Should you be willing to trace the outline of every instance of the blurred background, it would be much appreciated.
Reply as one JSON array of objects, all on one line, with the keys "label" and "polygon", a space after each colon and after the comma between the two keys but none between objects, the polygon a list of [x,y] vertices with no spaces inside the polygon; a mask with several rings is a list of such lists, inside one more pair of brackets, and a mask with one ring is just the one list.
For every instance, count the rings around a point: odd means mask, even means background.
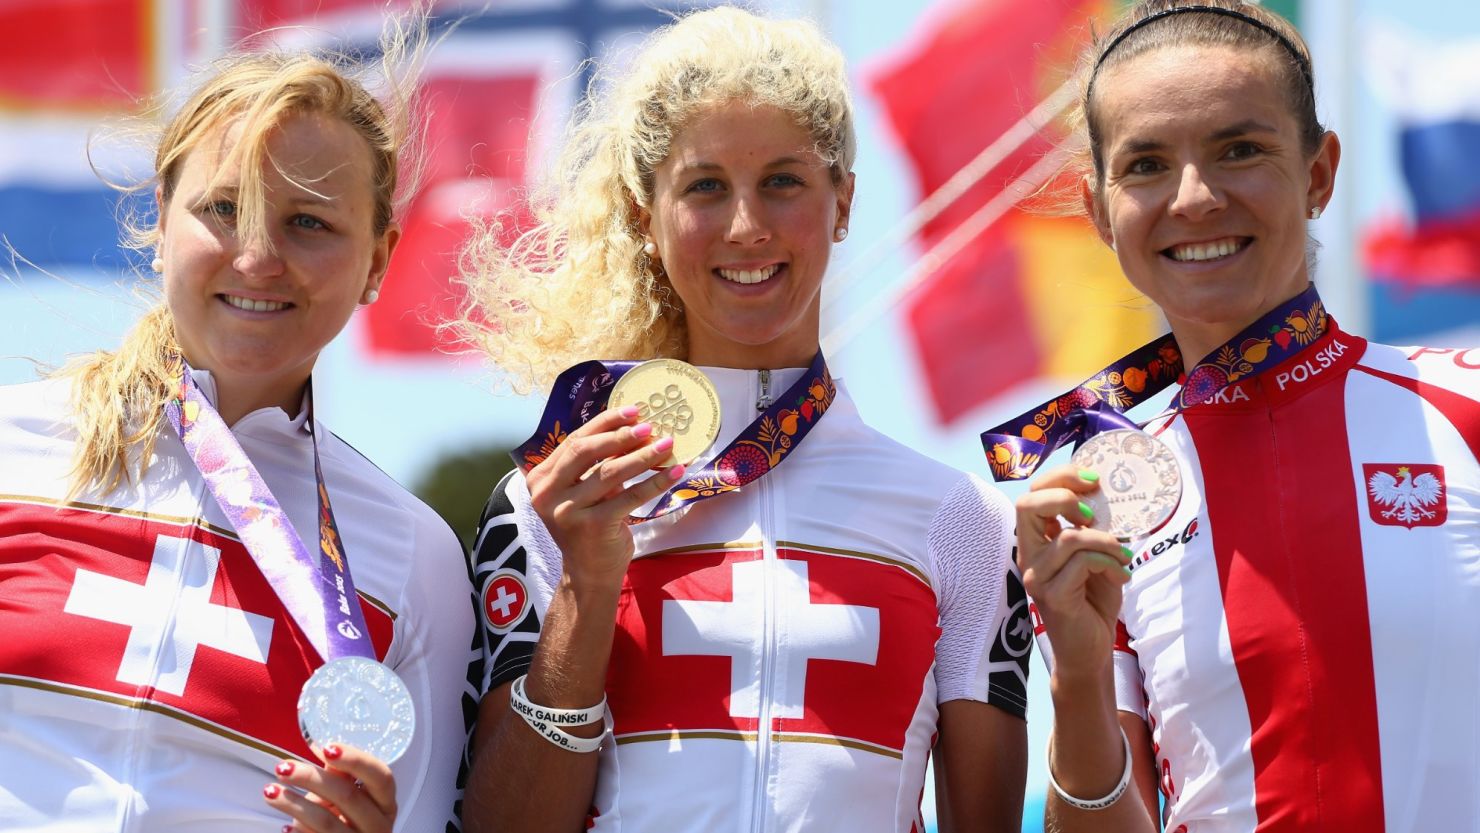
[{"label": "blurred background", "polygon": [[[1055,116],[1069,100],[1063,85],[1094,20],[1107,21],[1124,5],[1112,0],[779,0],[746,4],[771,14],[814,18],[847,54],[854,78],[861,142],[852,234],[835,252],[824,306],[825,349],[871,423],[932,456],[986,475],[977,434],[1089,375],[1164,329],[1152,309],[1120,278],[1112,256],[1079,220],[1048,215],[1042,202],[1021,200],[1052,180],[1062,162]],[[424,81],[429,120],[425,184],[402,219],[406,231],[380,302],[361,311],[322,358],[315,379],[319,407],[336,432],[435,506],[466,537],[511,448],[531,433],[544,397],[512,395],[495,369],[440,339],[433,325],[459,307],[455,254],[470,219],[517,208],[523,188],[542,168],[589,76],[583,61],[620,62],[645,31],[695,3],[652,0],[442,0],[433,6],[442,26],[459,21],[430,57]],[[119,248],[116,195],[94,172],[125,180],[149,173],[148,152],[107,139],[98,129],[136,112],[142,97],[187,83],[192,70],[256,32],[272,30],[261,42],[371,50],[387,3],[364,0],[0,0],[0,239],[0,385],[24,381],[73,353],[114,345],[150,299],[147,261]],[[1295,21],[1313,46],[1321,116],[1344,140],[1336,200],[1311,230],[1319,243],[1317,279],[1326,303],[1347,330],[1391,343],[1480,346],[1480,4],[1470,0],[1285,0],[1266,4]],[[1025,830],[1041,830],[1044,749],[1051,718],[1043,667],[1035,662],[1030,718],[1031,756]]]}]

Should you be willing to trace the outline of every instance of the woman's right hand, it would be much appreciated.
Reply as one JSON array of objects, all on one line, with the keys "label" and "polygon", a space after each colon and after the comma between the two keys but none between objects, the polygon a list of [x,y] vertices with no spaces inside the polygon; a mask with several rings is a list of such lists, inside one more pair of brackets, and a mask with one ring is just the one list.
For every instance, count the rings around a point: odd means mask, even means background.
[{"label": "woman's right hand", "polygon": [[684,474],[684,465],[664,466],[654,474],[628,487],[627,482],[669,459],[673,444],[671,437],[652,441],[653,425],[637,422],[637,407],[606,410],[573,432],[546,459],[528,472],[527,481],[532,503],[562,553],[565,576],[578,587],[619,586],[635,548],[628,525],[630,513],[667,490]]},{"label": "woman's right hand", "polygon": [[1051,470],[1034,481],[1029,492],[1017,500],[1017,560],[1026,588],[1039,613],[1053,649],[1054,674],[1100,675],[1110,663],[1124,584],[1129,580],[1130,551],[1108,532],[1087,528],[1093,521],[1092,511],[1081,497],[1098,489],[1097,477],[1070,465]]}]

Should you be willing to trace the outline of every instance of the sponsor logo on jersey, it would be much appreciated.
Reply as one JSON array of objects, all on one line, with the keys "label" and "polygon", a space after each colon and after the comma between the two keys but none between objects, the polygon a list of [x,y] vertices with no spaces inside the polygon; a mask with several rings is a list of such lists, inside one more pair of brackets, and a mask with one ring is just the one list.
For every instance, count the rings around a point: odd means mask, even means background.
[{"label": "sponsor logo on jersey", "polygon": [[1367,494],[1370,518],[1378,524],[1411,528],[1423,526],[1439,526],[1445,522],[1447,515],[1447,492],[1443,466],[1434,464],[1363,464],[1364,490]]},{"label": "sponsor logo on jersey", "polygon": [[931,668],[939,632],[935,593],[916,569],[870,556],[811,551],[797,546],[778,548],[776,560],[766,560],[758,549],[727,549],[648,556],[632,562],[624,582],[607,688],[618,743],[688,737],[752,740],[765,720],[778,741],[829,739],[844,746],[896,757],[902,749]]},{"label": "sponsor logo on jersey", "polygon": [[501,570],[494,573],[485,585],[483,593],[483,612],[489,628],[497,633],[505,633],[523,618],[529,606],[529,593],[519,574],[511,570]]},{"label": "sponsor logo on jersey", "polygon": [[1186,545],[1198,535],[1199,520],[1195,517],[1179,532],[1175,532],[1158,542],[1143,549],[1141,553],[1134,558],[1129,566],[1132,571],[1146,563],[1178,546]]},{"label": "sponsor logo on jersey", "polygon": [[[162,714],[276,755],[287,753],[313,759],[297,727],[296,704],[301,685],[321,662],[239,540],[198,526],[107,511],[0,502],[0,584],[25,604],[0,606],[0,682],[109,702]],[[376,654],[383,658],[394,628],[390,614],[361,600]]]}]

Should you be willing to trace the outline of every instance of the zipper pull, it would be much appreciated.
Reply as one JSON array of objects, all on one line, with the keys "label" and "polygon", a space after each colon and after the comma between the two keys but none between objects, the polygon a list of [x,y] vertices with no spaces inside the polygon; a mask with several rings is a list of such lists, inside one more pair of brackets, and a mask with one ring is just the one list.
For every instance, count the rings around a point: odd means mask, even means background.
[{"label": "zipper pull", "polygon": [[763,412],[773,403],[770,394],[770,371],[762,368],[759,372],[760,394],[756,404],[756,408],[758,412]]}]

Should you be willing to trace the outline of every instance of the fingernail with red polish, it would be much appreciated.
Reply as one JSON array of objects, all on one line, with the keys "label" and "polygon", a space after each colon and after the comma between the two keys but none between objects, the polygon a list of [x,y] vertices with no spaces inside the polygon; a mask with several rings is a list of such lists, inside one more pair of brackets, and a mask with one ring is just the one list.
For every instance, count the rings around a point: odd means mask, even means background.
[{"label": "fingernail with red polish", "polygon": [[268,784],[263,789],[263,794],[267,799],[272,800],[279,798],[282,793],[282,787],[277,784]]},{"label": "fingernail with red polish", "polygon": [[637,416],[639,412],[639,407],[630,405],[620,409],[619,413],[626,418],[633,418]]},{"label": "fingernail with red polish", "polygon": [[282,827],[282,833],[294,833],[295,828],[293,824],[287,824]]},{"label": "fingernail with red polish", "polygon": [[683,477],[686,469],[684,465],[680,464],[672,467],[668,470],[668,475],[669,479],[675,481]]},{"label": "fingernail with red polish", "polygon": [[632,428],[631,432],[634,437],[641,439],[650,436],[653,432],[653,425],[649,423],[639,423]]},{"label": "fingernail with red polish", "polygon": [[323,751],[326,758],[330,760],[338,760],[343,754],[342,748],[337,745],[332,744],[325,747]]},{"label": "fingernail with red polish", "polygon": [[295,768],[293,763],[289,761],[281,761],[276,765],[275,770],[278,775],[282,777],[286,777],[291,776]]}]

